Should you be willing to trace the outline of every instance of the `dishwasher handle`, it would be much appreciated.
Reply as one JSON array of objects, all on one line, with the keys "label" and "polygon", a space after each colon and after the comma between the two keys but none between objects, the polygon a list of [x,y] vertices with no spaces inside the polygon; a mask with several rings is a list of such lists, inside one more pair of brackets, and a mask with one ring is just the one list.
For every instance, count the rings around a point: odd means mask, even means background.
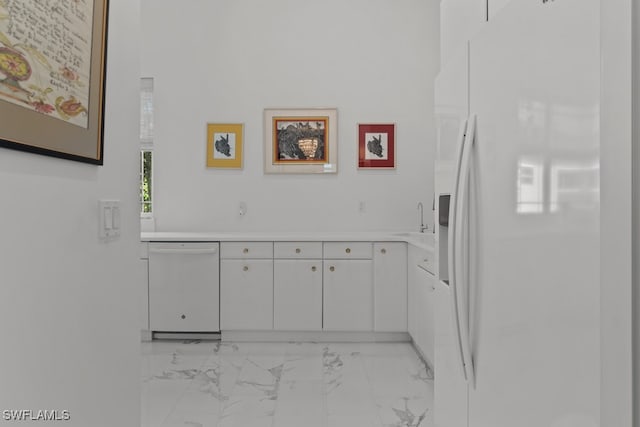
[{"label": "dishwasher handle", "polygon": [[164,248],[150,248],[148,253],[163,254],[175,254],[188,255],[211,254],[217,254],[217,248],[205,248],[201,249],[181,248],[170,249]]}]

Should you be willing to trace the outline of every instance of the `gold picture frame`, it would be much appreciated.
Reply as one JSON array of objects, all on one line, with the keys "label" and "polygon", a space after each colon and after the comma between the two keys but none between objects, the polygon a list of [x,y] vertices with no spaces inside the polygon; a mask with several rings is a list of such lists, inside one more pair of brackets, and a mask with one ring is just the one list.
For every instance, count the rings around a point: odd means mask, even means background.
[{"label": "gold picture frame", "polygon": [[[95,0],[86,2],[58,2],[55,9],[44,9],[36,2],[26,2],[15,11],[0,2],[0,77],[4,77],[0,82],[0,114],[3,124],[0,128],[0,146],[12,149],[99,165],[103,164],[104,105],[108,0]],[[21,15],[33,17],[27,23]]]},{"label": "gold picture frame", "polygon": [[337,173],[337,108],[310,108],[308,109],[264,109],[264,172],[268,174],[274,173],[281,174],[289,173],[294,174],[316,174]]},{"label": "gold picture frame", "polygon": [[239,124],[225,123],[221,124],[209,123],[207,126],[207,157],[206,164],[208,168],[242,169],[243,165],[243,124]]}]

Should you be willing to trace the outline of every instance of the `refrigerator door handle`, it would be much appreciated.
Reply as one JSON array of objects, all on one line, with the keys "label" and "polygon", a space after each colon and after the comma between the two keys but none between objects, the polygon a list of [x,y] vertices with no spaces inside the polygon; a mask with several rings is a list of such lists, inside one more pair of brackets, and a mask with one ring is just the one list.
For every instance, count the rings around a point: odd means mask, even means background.
[{"label": "refrigerator door handle", "polygon": [[465,263],[465,252],[469,247],[469,233],[465,231],[465,224],[468,224],[468,210],[467,206],[469,178],[472,152],[476,130],[476,116],[472,114],[467,125],[467,133],[461,154],[459,178],[457,189],[456,212],[455,217],[454,250],[456,286],[456,294],[458,310],[460,333],[460,338],[465,375],[469,385],[474,386],[475,379],[470,337],[469,312],[469,270],[468,263]]},{"label": "refrigerator door handle", "polygon": [[462,339],[460,325],[458,298],[458,284],[456,266],[456,253],[455,246],[456,242],[455,238],[457,225],[456,212],[456,203],[458,191],[462,159],[467,132],[468,120],[464,120],[461,124],[458,139],[458,148],[456,158],[456,163],[455,176],[452,193],[450,196],[449,216],[448,227],[448,261],[449,285],[451,297],[451,302],[452,318],[454,326],[454,341],[462,372],[466,381],[467,373],[464,364],[464,358],[462,344]]}]

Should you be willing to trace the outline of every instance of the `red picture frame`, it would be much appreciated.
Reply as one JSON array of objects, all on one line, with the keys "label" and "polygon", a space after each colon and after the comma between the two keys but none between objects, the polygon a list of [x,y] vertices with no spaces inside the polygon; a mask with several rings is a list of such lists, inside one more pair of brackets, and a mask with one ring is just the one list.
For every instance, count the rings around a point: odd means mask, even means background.
[{"label": "red picture frame", "polygon": [[395,154],[396,149],[395,142],[395,124],[358,124],[358,168],[391,169],[395,168]]}]

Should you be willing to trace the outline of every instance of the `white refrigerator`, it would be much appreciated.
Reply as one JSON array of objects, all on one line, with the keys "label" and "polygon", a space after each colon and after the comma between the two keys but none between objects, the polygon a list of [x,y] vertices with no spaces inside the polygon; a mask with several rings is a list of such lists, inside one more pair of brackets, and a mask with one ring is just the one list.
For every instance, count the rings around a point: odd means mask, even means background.
[{"label": "white refrigerator", "polygon": [[600,314],[599,245],[599,129],[600,99],[599,0],[511,0],[468,44],[468,49],[444,66],[436,82],[436,111],[439,135],[436,191],[451,194],[448,223],[439,227],[438,242],[440,281],[437,292],[434,419],[436,427],[593,427],[599,425]]}]

